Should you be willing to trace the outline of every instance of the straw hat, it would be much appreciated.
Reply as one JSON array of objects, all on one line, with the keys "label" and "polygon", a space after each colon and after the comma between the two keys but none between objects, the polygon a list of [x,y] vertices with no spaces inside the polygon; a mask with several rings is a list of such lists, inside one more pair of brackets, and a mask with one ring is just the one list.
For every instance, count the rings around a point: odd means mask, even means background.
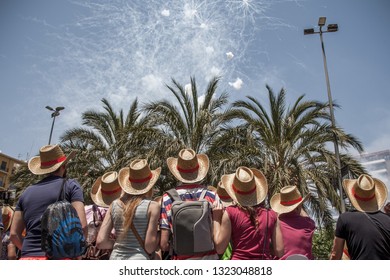
[{"label": "straw hat", "polygon": [[9,229],[11,225],[14,212],[14,210],[9,206],[3,206],[2,209],[2,220],[4,227],[3,231],[5,232]]},{"label": "straw hat", "polygon": [[276,212],[280,214],[287,213],[291,212],[299,206],[303,204],[303,202],[307,200],[309,198],[310,194],[308,194],[303,198],[297,186],[286,186],[281,189],[279,193],[274,194],[270,201],[271,208]]},{"label": "straw hat", "polygon": [[123,190],[127,193],[133,195],[139,195],[147,193],[154,185],[159,177],[161,171],[161,167],[154,170],[151,170],[146,159],[136,159],[130,163],[129,167],[122,168],[119,172],[119,183]]},{"label": "straw hat", "polygon": [[118,177],[118,173],[114,171],[110,171],[99,177],[95,182],[91,189],[90,195],[92,200],[97,206],[104,207],[109,207],[112,202],[116,199],[120,197],[122,193],[122,189],[119,184]]},{"label": "straw hat", "polygon": [[34,157],[30,159],[28,163],[28,167],[31,172],[36,175],[42,175],[51,173],[55,171],[65,164],[74,157],[76,151],[72,151],[67,157],[63,152],[59,145],[44,145],[40,150],[40,155]]},{"label": "straw hat", "polygon": [[203,154],[196,154],[195,150],[189,149],[182,149],[179,153],[178,158],[169,157],[167,160],[167,164],[170,171],[178,181],[185,183],[194,183],[198,182],[202,180],[206,177],[209,167],[209,160],[207,155]]},{"label": "straw hat", "polygon": [[224,206],[227,207],[233,204],[233,200],[232,199],[227,192],[222,183],[222,181],[221,180],[218,184],[216,193],[221,200]]},{"label": "straw hat", "polygon": [[203,180],[206,176],[209,169],[209,159],[207,155],[203,154],[196,154],[195,150],[189,149],[182,149],[179,153],[179,157],[177,158],[169,157],[167,160],[168,168],[178,181],[185,183],[195,183]]},{"label": "straw hat", "polygon": [[232,199],[239,204],[243,206],[254,206],[259,204],[264,201],[267,195],[268,190],[268,186],[266,178],[260,170],[254,168],[242,167],[237,168],[235,173],[222,176],[221,181],[227,192]]},{"label": "straw hat", "polygon": [[381,180],[372,177],[366,174],[362,174],[356,179],[344,179],[343,184],[344,189],[350,200],[352,204],[358,211],[365,212],[375,212],[380,210],[383,206],[387,199],[388,193],[387,187],[385,185]]}]

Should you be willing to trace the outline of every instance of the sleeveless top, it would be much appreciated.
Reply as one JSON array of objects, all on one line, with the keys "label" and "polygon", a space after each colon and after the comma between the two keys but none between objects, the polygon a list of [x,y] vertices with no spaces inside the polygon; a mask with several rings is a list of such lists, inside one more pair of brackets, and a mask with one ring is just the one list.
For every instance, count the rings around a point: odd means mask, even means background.
[{"label": "sleeveless top", "polygon": [[284,254],[281,258],[282,260],[293,254],[299,254],[304,255],[311,260],[315,257],[312,254],[312,240],[315,229],[315,222],[309,217],[305,217],[298,214],[294,212],[279,215],[280,227],[282,235],[284,246]]},{"label": "sleeveless top", "polygon": [[261,208],[257,208],[257,219],[259,223],[259,227],[256,231],[256,227],[252,225],[248,214],[235,205],[226,208],[231,224],[231,237],[232,253],[231,260],[265,260],[274,259],[274,255],[271,255],[270,249],[271,237],[275,229],[277,218],[277,214],[272,209],[268,210]]},{"label": "sleeveless top", "polygon": [[[113,250],[110,257],[110,260],[126,260],[130,259],[137,260],[148,260],[149,258],[148,254],[144,250],[136,237],[130,227],[127,233],[124,237],[121,236],[123,231],[123,204],[119,200],[115,200],[112,204],[111,215],[113,223],[117,238],[113,247]],[[133,221],[134,225],[142,239],[145,240],[146,232],[148,225],[148,208],[151,201],[152,200],[144,199],[137,207],[134,214]]]}]

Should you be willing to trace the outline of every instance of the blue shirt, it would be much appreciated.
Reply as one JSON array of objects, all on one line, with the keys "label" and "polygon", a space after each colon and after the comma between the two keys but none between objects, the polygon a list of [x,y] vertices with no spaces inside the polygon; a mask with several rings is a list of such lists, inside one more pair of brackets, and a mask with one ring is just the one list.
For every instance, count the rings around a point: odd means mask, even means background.
[{"label": "blue shirt", "polygon": [[[26,228],[26,235],[23,242],[21,257],[30,256],[45,256],[45,253],[41,249],[41,219],[42,215],[49,205],[55,202],[59,199],[63,178],[58,176],[48,176],[36,184],[28,187],[19,198],[15,211],[22,211],[22,214]],[[72,179],[67,179],[65,186],[65,199],[70,202],[79,201],[84,202],[82,188],[76,180]]]}]

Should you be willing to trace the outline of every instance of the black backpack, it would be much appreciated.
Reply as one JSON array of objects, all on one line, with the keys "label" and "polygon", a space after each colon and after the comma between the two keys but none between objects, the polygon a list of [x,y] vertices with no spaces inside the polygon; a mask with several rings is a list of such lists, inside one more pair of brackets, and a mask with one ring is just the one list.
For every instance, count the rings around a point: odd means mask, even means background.
[{"label": "black backpack", "polygon": [[182,201],[176,189],[171,189],[166,192],[172,198],[173,202],[171,209],[172,216],[173,250],[178,255],[191,255],[208,252],[214,250],[212,223],[212,207],[211,203],[204,199],[208,188],[204,188],[198,200],[196,201]]},{"label": "black backpack", "polygon": [[79,217],[75,209],[65,198],[65,186],[66,178],[63,179],[60,194],[56,202],[48,206],[48,207],[43,214],[41,220],[41,247],[49,259],[65,259],[69,258],[72,259],[81,256],[84,252],[86,248],[86,242]]}]

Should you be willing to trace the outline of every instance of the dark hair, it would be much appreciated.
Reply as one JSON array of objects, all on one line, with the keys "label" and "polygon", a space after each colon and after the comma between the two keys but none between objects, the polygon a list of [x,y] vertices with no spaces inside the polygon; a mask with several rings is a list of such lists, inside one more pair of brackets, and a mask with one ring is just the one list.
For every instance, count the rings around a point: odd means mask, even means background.
[{"label": "dark hair", "polygon": [[258,217],[259,210],[262,211],[263,209],[263,204],[261,204],[253,206],[243,206],[239,204],[236,205],[245,212],[249,218],[251,222],[251,223],[255,228],[257,230],[259,226],[259,222]]}]

